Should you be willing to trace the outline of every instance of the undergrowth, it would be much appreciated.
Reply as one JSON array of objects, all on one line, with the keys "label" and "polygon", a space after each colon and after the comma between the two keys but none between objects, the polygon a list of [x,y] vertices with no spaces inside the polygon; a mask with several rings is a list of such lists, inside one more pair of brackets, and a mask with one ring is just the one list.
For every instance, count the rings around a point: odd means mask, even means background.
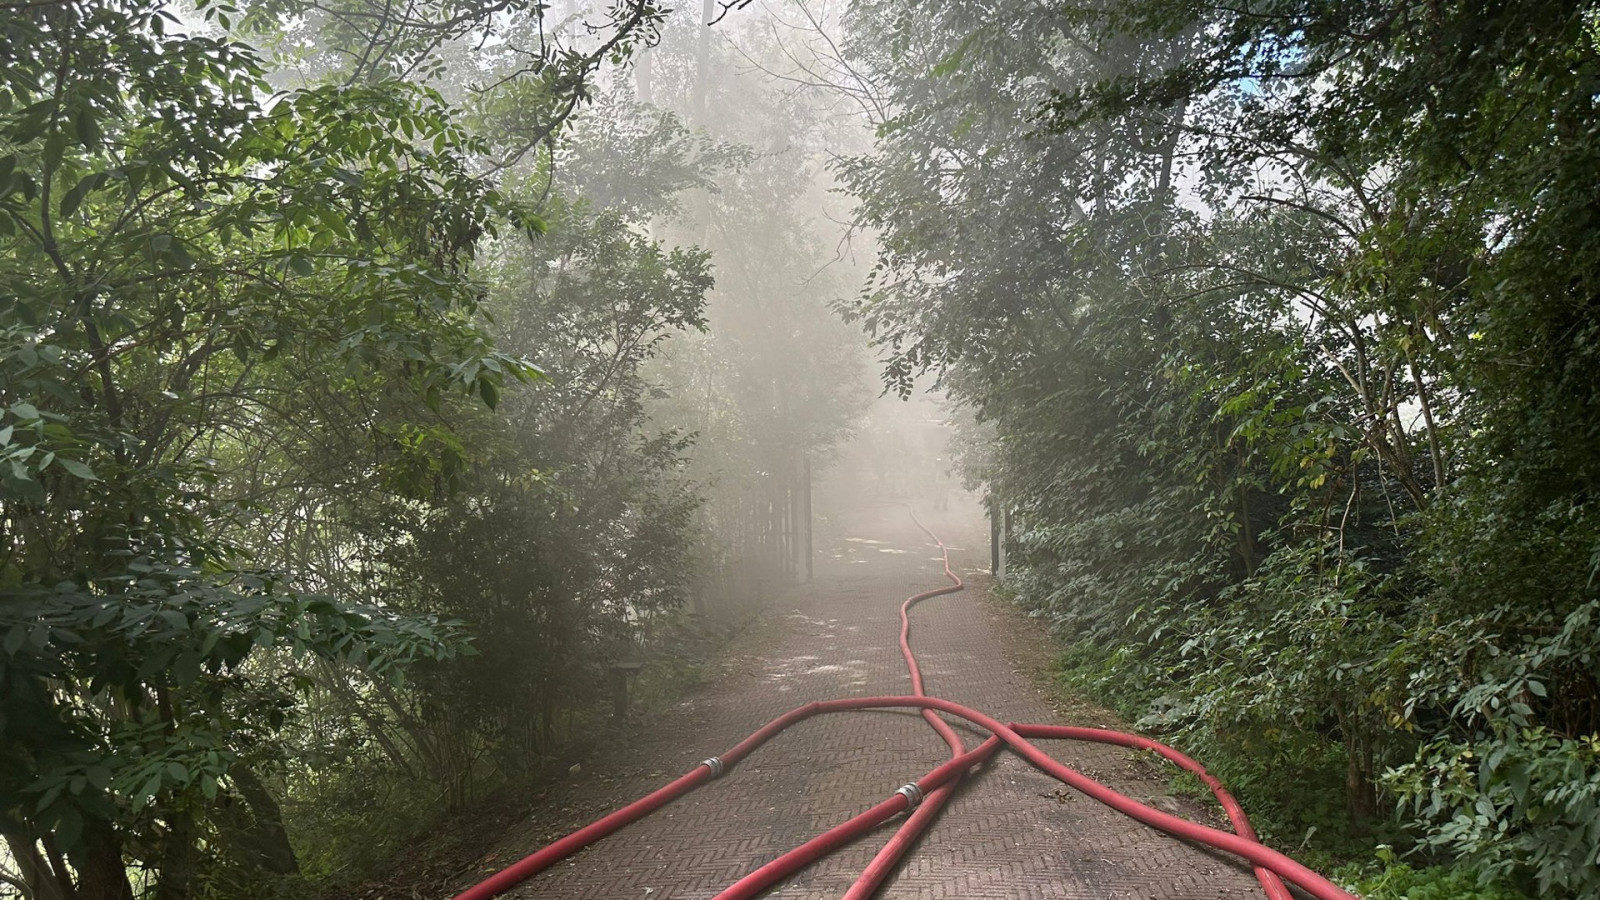
[{"label": "undergrowth", "polygon": [[[348,760],[324,768],[324,774],[285,804],[286,819],[296,844],[303,875],[273,886],[278,893],[248,895],[263,900],[279,900],[279,896],[370,897],[372,881],[389,876],[404,861],[427,870],[426,859],[453,857],[460,841],[439,837],[458,833],[470,844],[483,823],[526,815],[526,802],[514,799],[537,794],[554,779],[564,778],[571,763],[587,759],[614,731],[609,694],[594,704],[562,716],[565,739],[527,775],[515,776],[487,767],[472,775],[471,802],[452,810],[432,779],[413,777],[377,763]],[[629,719],[655,720],[704,682],[707,661],[722,649],[749,621],[717,627],[675,618],[654,635],[641,657],[645,665],[631,681]],[[442,828],[441,824],[460,821],[460,828]]]},{"label": "undergrowth", "polygon": [[1334,880],[1367,900],[1524,900],[1525,896],[1502,884],[1495,883],[1485,884],[1473,873],[1465,869],[1440,866],[1415,868],[1397,859],[1390,847],[1380,844],[1370,862],[1346,864],[1331,873]]},{"label": "undergrowth", "polygon": [[[1222,781],[1243,806],[1263,841],[1287,852],[1315,870],[1330,873],[1334,879],[1368,900],[1514,900],[1525,897],[1503,882],[1485,883],[1477,870],[1461,865],[1440,865],[1440,858],[1414,839],[1393,818],[1353,822],[1345,806],[1345,750],[1337,740],[1297,730],[1201,730],[1193,728],[1164,728],[1174,702],[1159,673],[1148,671],[1132,651],[1106,649],[1086,640],[1064,645],[1055,659],[1052,675],[1056,689],[1064,695],[1093,702],[1112,709],[1142,733],[1152,735],[1188,753]],[[1171,791],[1213,805],[1211,793],[1195,775],[1174,771]]]}]

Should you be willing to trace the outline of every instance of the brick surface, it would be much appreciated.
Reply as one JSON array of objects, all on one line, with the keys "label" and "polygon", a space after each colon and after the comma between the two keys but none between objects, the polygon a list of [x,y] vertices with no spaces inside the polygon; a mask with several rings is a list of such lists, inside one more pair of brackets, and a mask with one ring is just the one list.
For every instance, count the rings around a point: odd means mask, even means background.
[{"label": "brick surface", "polygon": [[[636,898],[647,900],[711,897],[752,869],[889,795],[948,758],[944,744],[913,711],[821,715],[791,728],[726,775],[531,880],[509,896],[524,898]],[[1247,867],[1146,828],[1062,786],[1004,751],[962,789],[879,895],[886,898],[1208,898],[1260,896]],[[909,595],[943,583],[936,549],[902,511],[886,510],[851,524],[819,551],[816,580],[775,600],[783,636],[682,705],[695,746],[640,740],[638,773],[610,786],[621,799],[640,796],[710,755],[719,754],[767,721],[804,702],[841,696],[910,693],[909,681],[897,647],[898,605]],[[976,568],[987,564],[985,537],[972,520],[949,514],[928,521],[953,546],[952,563],[969,580],[969,591],[927,600],[913,611],[913,641],[930,693],[970,705],[1005,721],[1056,722],[1050,707],[1011,660],[976,594],[986,582]],[[1128,750],[1059,741],[1045,746],[1060,760],[1146,802],[1163,794],[1166,775],[1129,762]],[[836,898],[844,892],[901,820],[897,819],[768,893],[774,898]],[[969,748],[983,736],[966,729]]]}]

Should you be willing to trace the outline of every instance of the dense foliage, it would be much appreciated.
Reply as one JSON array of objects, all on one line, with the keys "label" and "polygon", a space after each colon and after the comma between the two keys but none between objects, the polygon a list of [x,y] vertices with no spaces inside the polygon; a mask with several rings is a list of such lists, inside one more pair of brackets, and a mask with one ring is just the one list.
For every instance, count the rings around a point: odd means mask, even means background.
[{"label": "dense foliage", "polygon": [[[39,900],[301,896],[368,871],[444,812],[530,777],[606,724],[612,664],[647,658],[696,589],[795,575],[795,535],[780,568],[739,532],[771,511],[770,482],[794,496],[799,469],[844,433],[859,389],[824,287],[801,285],[818,264],[809,234],[787,223],[820,174],[815,145],[799,167],[776,146],[809,136],[807,118],[757,89],[713,125],[705,100],[732,62],[703,25],[653,0],[626,0],[558,15],[542,2],[469,1],[396,7],[364,0],[284,0],[183,6],[152,0],[0,2],[0,754],[0,895]],[[685,102],[657,105],[625,89],[628,58],[655,45],[656,79]],[[713,255],[693,245],[714,244],[737,283],[713,295]]]},{"label": "dense foliage", "polygon": [[254,499],[229,490],[239,471],[277,450],[259,438],[314,429],[315,412],[292,402],[300,390],[413,396],[413,417],[452,392],[492,393],[503,380],[534,375],[532,366],[493,351],[473,321],[481,291],[463,272],[502,200],[464,167],[472,146],[431,92],[394,82],[316,88],[270,98],[249,48],[222,39],[178,34],[169,12],[145,4],[109,2],[9,8],[0,101],[0,208],[4,474],[0,574],[4,603],[3,831],[22,880],[35,897],[132,897],[126,859],[159,876],[154,894],[181,898],[197,891],[204,853],[281,866],[282,830],[249,770],[251,754],[265,752],[296,705],[295,670],[317,658],[382,676],[398,662],[453,653],[450,630],[429,617],[402,616],[364,596],[323,592],[319,579],[259,565],[235,536]]},{"label": "dense foliage", "polygon": [[1600,48],[1596,7],[1587,3],[1262,2],[1219,6],[1157,0],[1102,4],[859,0],[852,8],[853,85],[884,110],[876,153],[843,163],[866,222],[883,231],[880,276],[855,308],[892,356],[892,380],[934,367],[995,433],[990,484],[1015,519],[1010,587],[1145,702],[1150,724],[1180,729],[1225,759],[1247,759],[1234,776],[1310,785],[1337,764],[1348,815],[1333,823],[1285,808],[1275,838],[1298,843],[1309,831],[1367,830],[1374,816],[1399,816],[1416,843],[1553,897],[1600,894],[1600,675],[1597,636],[1600,506],[1596,506],[1596,328]]},{"label": "dense foliage", "polygon": [[[546,43],[543,64],[529,65],[513,34],[497,45],[517,62],[500,87],[533,95],[515,125],[476,138],[440,92],[395,78],[447,43],[490,28],[528,29],[540,6],[467,5],[375,35],[322,31],[315,76],[290,89],[230,27],[265,36],[280,22],[312,22],[343,9],[297,4],[205,8],[205,22],[141,0],[0,5],[0,457],[0,832],[9,851],[2,878],[24,897],[47,899],[261,895],[302,869],[349,864],[337,841],[316,844],[318,800],[368,791],[328,833],[377,826],[405,779],[440,785],[420,814],[462,801],[485,782],[527,774],[551,749],[556,706],[593,707],[599,667],[623,653],[641,619],[681,603],[693,491],[677,476],[684,439],[645,427],[640,366],[667,333],[697,326],[710,280],[703,252],[660,248],[624,217],[546,198],[515,180],[484,178],[485,162],[538,167],[599,66],[650,35],[662,12],[647,1],[617,6],[592,48]],[[480,116],[492,124],[497,96],[483,93]]]}]

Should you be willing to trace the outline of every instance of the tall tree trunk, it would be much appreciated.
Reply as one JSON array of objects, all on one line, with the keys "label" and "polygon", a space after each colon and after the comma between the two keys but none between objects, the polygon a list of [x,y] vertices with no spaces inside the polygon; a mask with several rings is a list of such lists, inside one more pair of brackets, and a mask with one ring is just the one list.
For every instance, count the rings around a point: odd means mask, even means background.
[{"label": "tall tree trunk", "polygon": [[1369,822],[1375,817],[1377,801],[1374,774],[1374,762],[1371,740],[1362,736],[1359,723],[1354,716],[1347,715],[1341,703],[1336,712],[1347,755],[1346,790],[1347,811],[1351,822],[1359,825]]},{"label": "tall tree trunk", "polygon": [[250,867],[271,875],[297,875],[301,871],[283,823],[281,808],[264,783],[247,767],[241,766],[229,773],[249,813],[234,833],[227,836],[230,854]]},{"label": "tall tree trunk", "polygon": [[702,127],[707,127],[706,114],[706,100],[709,72],[709,52],[711,32],[710,24],[716,14],[716,0],[703,0],[703,9],[697,47],[697,70],[695,82],[694,105],[695,122]]},{"label": "tall tree trunk", "polygon": [[110,822],[96,817],[85,817],[85,823],[78,843],[68,854],[72,867],[77,871],[78,885],[75,895],[76,900],[133,900],[133,891],[129,881],[122,853],[120,836]]},{"label": "tall tree trunk", "polygon": [[194,815],[188,812],[177,812],[168,816],[168,828],[163,836],[155,900],[190,900],[194,895],[195,881],[200,865],[197,824]]},{"label": "tall tree trunk", "polygon": [[642,49],[637,52],[635,59],[636,96],[639,101],[646,104],[653,104],[653,52],[648,49]]}]

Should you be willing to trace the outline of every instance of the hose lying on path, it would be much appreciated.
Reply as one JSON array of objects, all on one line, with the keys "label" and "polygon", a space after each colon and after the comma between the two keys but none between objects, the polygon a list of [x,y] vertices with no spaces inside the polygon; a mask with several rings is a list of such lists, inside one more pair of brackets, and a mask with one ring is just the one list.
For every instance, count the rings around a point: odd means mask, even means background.
[{"label": "hose lying on path", "polygon": [[[941,813],[944,806],[959,784],[960,775],[927,795],[885,845],[881,848],[844,896],[842,900],[869,900],[919,838]],[[916,594],[906,600],[900,608],[900,649],[909,673],[914,695],[925,696],[921,671],[910,644],[910,608],[923,600],[964,590],[965,584],[950,567],[949,550],[942,540],[923,523],[908,504],[908,511],[916,524],[940,548],[943,572],[951,585]],[[931,710],[923,709],[921,714],[950,747],[953,757],[959,757],[964,749],[958,735]],[[995,741],[985,759],[1000,747]]]},{"label": "hose lying on path", "polygon": [[[455,900],[489,900],[563,858],[641,818],[727,770],[783,730],[816,714],[875,709],[916,708],[950,746],[953,758],[875,806],[760,867],[717,896],[717,900],[745,900],[908,809],[917,808],[845,895],[853,900],[863,900],[873,893],[936,815],[962,775],[992,756],[1003,744],[1037,768],[1120,812],[1164,832],[1237,855],[1249,861],[1270,900],[1290,900],[1283,879],[1295,884],[1320,900],[1356,900],[1349,894],[1301,864],[1259,842],[1238,804],[1215,778],[1181,752],[1147,738],[1101,729],[1045,725],[1005,725],[979,711],[923,693],[921,674],[909,642],[909,608],[920,600],[963,589],[961,581],[949,568],[948,551],[940,541],[950,585],[909,598],[901,607],[901,646],[917,695],[856,698],[810,702],[773,720],[720,756],[708,759],[675,781],[547,846],[456,896]],[[1237,834],[1195,823],[1142,804],[1061,764],[1029,742],[1026,738],[1087,740],[1151,750],[1199,776],[1218,797]],[[936,713],[948,713],[987,730],[992,736],[974,750],[966,751],[957,735]],[[938,541],[919,519],[916,524]]]},{"label": "hose lying on path", "polygon": [[[1144,737],[1105,730],[1054,726],[1012,726],[1025,737],[1074,739],[1118,744],[1139,749],[1153,750],[1198,777],[1206,784],[1225,811],[1236,833],[1254,842],[1258,839],[1241,807],[1216,778],[1190,758],[1174,749]],[[870,900],[904,855],[933,822],[960,780],[955,779],[927,797],[882,848],[844,896],[843,900]],[[952,585],[913,595],[901,607],[900,648],[910,674],[914,694],[925,697],[920,668],[910,647],[909,609],[917,603],[932,597],[964,590],[964,582],[951,570],[948,546],[907,506],[912,521],[940,548],[943,570]],[[1253,871],[1269,900],[1292,900],[1291,894],[1278,876],[1263,867],[1255,866]],[[962,749],[958,740],[945,736],[949,728],[928,709],[921,713],[951,745],[953,754],[959,755]]]}]

